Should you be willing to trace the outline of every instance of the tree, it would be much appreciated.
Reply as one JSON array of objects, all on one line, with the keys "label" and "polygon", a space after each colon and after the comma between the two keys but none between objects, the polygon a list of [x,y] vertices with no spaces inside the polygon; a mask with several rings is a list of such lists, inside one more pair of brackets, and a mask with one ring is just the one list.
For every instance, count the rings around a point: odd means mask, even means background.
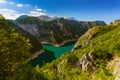
[{"label": "tree", "polygon": [[30,56],[29,49],[30,51],[31,44],[29,44],[29,39],[27,39],[23,36],[20,36],[19,33],[15,32],[14,28],[9,26],[5,20],[0,20],[0,80],[11,80],[15,73],[26,64]]}]

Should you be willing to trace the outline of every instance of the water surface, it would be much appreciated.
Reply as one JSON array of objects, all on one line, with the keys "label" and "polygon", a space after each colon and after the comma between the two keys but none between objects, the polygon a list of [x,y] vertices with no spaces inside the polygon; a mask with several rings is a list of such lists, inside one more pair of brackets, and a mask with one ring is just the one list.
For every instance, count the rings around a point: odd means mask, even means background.
[{"label": "water surface", "polygon": [[41,54],[36,58],[31,61],[32,65],[35,66],[38,64],[38,65],[42,66],[44,64],[52,61],[59,57],[66,52],[71,51],[72,48],[74,47],[75,41],[71,41],[73,42],[69,42],[60,47],[57,47],[53,45],[46,44],[42,44],[42,46],[45,50],[45,52]]}]

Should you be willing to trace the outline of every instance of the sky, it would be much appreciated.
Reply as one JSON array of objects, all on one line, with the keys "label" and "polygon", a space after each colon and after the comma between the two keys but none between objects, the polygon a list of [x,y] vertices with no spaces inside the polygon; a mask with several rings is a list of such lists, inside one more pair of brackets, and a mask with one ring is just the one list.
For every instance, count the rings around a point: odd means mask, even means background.
[{"label": "sky", "polygon": [[80,21],[87,21],[102,20],[108,23],[117,19],[120,19],[120,0],[0,0],[0,14],[4,14],[2,15],[7,19],[15,19],[21,15],[38,16],[43,15],[47,15],[53,17],[73,17]]}]

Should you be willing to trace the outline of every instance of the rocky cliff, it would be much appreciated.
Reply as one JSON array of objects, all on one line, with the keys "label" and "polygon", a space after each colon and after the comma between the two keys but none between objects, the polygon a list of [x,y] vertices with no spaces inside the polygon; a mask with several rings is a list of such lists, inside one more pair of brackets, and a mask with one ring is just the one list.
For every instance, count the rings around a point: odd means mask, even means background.
[{"label": "rocky cliff", "polygon": [[21,19],[16,21],[16,24],[22,28],[24,30],[28,32],[34,36],[40,41],[43,42],[47,42],[55,45],[58,44],[59,44],[66,40],[74,39],[78,39],[79,37],[80,36],[84,34],[87,30],[93,27],[98,25],[100,26],[107,25],[102,21],[90,21],[92,22],[86,21],[80,21],[70,20],[62,18],[59,18],[51,20],[41,20],[40,18],[34,17],[26,17],[28,18]]}]

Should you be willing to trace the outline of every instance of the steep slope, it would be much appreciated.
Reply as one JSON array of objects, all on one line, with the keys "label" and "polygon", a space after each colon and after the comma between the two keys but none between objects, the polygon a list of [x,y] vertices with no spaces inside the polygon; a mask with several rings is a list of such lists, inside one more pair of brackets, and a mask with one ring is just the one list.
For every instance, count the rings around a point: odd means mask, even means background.
[{"label": "steep slope", "polygon": [[42,47],[40,43],[41,42],[37,40],[34,36],[20,28],[20,27],[14,24],[10,21],[6,20],[3,18],[1,19],[0,20],[0,28],[4,28],[5,25],[7,29],[7,27],[10,27],[15,28],[15,31],[19,33],[21,34],[19,35],[25,36],[25,37],[30,39],[30,43],[32,44],[31,53],[33,53],[37,51],[42,49]]},{"label": "steep slope", "polygon": [[99,26],[107,25],[102,21],[95,21],[91,22],[81,21],[69,20],[62,18],[60,18],[52,20],[47,21],[43,20],[38,19],[40,18],[34,17],[30,17],[26,18],[16,21],[16,24],[20,26],[23,29],[33,35],[39,40],[43,43],[48,43],[56,45],[60,45],[63,42],[69,40],[75,40],[79,38],[79,36],[80,36],[88,30],[88,29],[94,27],[92,26],[101,25]]},{"label": "steep slope", "polygon": [[[47,76],[48,76],[50,80],[57,80],[55,79],[64,80],[99,80],[97,79],[104,80],[119,80],[119,74],[117,74],[116,69],[120,70],[119,65],[115,67],[116,64],[119,63],[120,49],[120,26],[119,24],[115,25],[116,24],[110,24],[112,25],[102,26],[103,27],[97,26],[89,30],[82,36],[79,39],[75,45],[74,49],[70,52],[66,53],[56,60],[49,64],[47,64],[44,66],[43,66],[41,70],[43,71],[47,78]],[[117,57],[118,63],[112,61],[116,61],[116,58],[115,60],[113,59]],[[111,66],[107,64],[109,63],[113,66],[111,69]],[[115,63],[115,65],[113,64]],[[113,72],[114,70],[114,74]],[[118,75],[115,75],[116,74]]]}]

